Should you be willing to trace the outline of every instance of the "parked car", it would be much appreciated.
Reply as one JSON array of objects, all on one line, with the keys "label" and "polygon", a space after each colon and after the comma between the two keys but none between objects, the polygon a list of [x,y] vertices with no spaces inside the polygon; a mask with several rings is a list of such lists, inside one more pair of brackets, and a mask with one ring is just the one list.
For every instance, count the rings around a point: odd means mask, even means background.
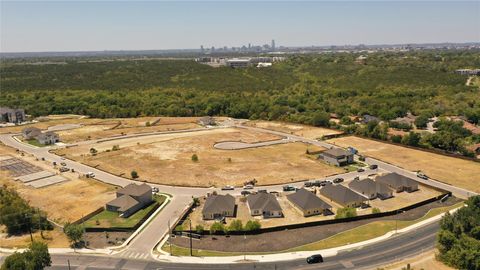
[{"label": "parked car", "polygon": [[96,175],[92,172],[88,172],[84,175],[88,178],[94,178],[95,176]]},{"label": "parked car", "polygon": [[333,183],[340,183],[344,181],[344,179],[342,178],[335,178],[333,181]]},{"label": "parked car", "polygon": [[283,185],[283,191],[293,191],[296,189],[294,187],[289,185],[285,185],[284,187]]},{"label": "parked car", "polygon": [[429,178],[427,175],[419,171],[417,173],[417,177],[422,178],[420,179],[428,180]]},{"label": "parked car", "polygon": [[246,185],[242,188],[245,189],[252,189],[255,187],[253,185],[249,184]]},{"label": "parked car", "polygon": [[65,167],[60,167],[59,170],[61,172],[66,172],[70,170],[69,168]]},{"label": "parked car", "polygon": [[241,190],[241,195],[245,196],[251,194],[251,192],[249,191],[243,190],[242,192]]},{"label": "parked car", "polygon": [[316,255],[312,255],[308,257],[307,257],[306,261],[308,264],[321,263],[323,262],[323,257],[319,254],[314,254]]},{"label": "parked car", "polygon": [[265,189],[261,189],[263,190],[258,190],[258,193],[267,193],[269,192]]},{"label": "parked car", "polygon": [[357,176],[356,177],[355,176],[353,180],[356,181],[360,180],[360,178],[361,177]]},{"label": "parked car", "polygon": [[373,169],[377,169],[378,167],[378,165],[374,164],[370,165],[369,168],[373,170]]},{"label": "parked car", "polygon": [[359,168],[358,167],[357,172],[363,172],[366,171],[362,168]]},{"label": "parked car", "polygon": [[65,166],[66,166],[66,163],[65,162],[61,162],[60,165]]},{"label": "parked car", "polygon": [[221,190],[234,190],[234,186],[228,185],[223,187],[222,186]]},{"label": "parked car", "polygon": [[316,180],[318,181],[314,181],[312,184],[312,186],[320,187],[322,182],[323,181]]},{"label": "parked car", "polygon": [[367,159],[365,157],[360,155],[359,158],[360,161],[364,161]]},{"label": "parked car", "polygon": [[306,187],[310,187],[314,185],[313,184],[312,182],[308,182],[308,181],[304,183],[305,188]]},{"label": "parked car", "polygon": [[156,187],[153,187],[152,190],[153,193],[158,193],[159,191],[160,190]]}]

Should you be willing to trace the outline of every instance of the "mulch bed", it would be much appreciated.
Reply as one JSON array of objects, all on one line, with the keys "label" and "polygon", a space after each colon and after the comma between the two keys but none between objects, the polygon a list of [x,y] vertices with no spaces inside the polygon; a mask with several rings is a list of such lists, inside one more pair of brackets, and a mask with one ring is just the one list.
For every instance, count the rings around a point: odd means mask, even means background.
[{"label": "mulch bed", "polygon": [[[281,251],[321,240],[342,232],[374,221],[387,220],[414,220],[423,217],[430,209],[435,208],[453,205],[462,200],[452,197],[443,203],[438,201],[430,203],[397,215],[385,217],[334,224],[323,225],[296,229],[258,234],[259,235],[248,235],[245,240],[243,235],[238,236],[206,236],[199,240],[193,239],[193,249],[211,250],[230,252],[242,252],[246,250],[250,252],[268,252]],[[172,243],[178,246],[189,248],[189,239],[185,237],[170,238]]]},{"label": "mulch bed", "polygon": [[83,237],[84,241],[86,241],[88,248],[102,248],[106,247],[111,246],[121,245],[133,232],[86,232]]}]

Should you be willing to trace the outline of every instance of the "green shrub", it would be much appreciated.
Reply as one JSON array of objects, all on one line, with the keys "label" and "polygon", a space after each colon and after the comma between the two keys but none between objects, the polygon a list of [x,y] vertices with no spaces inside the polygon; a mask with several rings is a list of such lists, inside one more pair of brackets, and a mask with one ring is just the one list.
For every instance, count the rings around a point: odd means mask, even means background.
[{"label": "green shrub", "polygon": [[256,231],[260,229],[261,229],[261,225],[259,221],[255,220],[254,221],[250,220],[246,223],[245,227],[245,231]]},{"label": "green shrub", "polygon": [[195,154],[193,154],[191,158],[192,161],[194,162],[198,162],[199,159],[197,155]]},{"label": "green shrub", "polygon": [[347,207],[343,208],[339,208],[337,211],[337,215],[336,213],[335,219],[348,218],[357,216],[356,208],[350,207]]}]

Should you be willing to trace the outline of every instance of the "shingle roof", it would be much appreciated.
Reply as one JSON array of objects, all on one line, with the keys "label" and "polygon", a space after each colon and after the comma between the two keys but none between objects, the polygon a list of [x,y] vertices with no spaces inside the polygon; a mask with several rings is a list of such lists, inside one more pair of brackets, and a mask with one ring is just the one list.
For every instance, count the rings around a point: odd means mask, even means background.
[{"label": "shingle roof", "polygon": [[289,200],[298,207],[304,210],[320,208],[327,209],[331,208],[331,205],[330,205],[322,200],[314,194],[311,192],[303,188],[298,190],[294,193],[287,195],[288,200]]},{"label": "shingle roof", "polygon": [[383,194],[388,193],[391,191],[389,187],[385,184],[380,182],[377,182],[369,178],[365,178],[367,179],[359,180],[355,180],[351,182],[348,184],[349,188],[358,192],[363,193],[371,194],[378,193]]},{"label": "shingle roof", "polygon": [[278,202],[273,194],[265,193],[258,193],[256,194],[252,194],[247,197],[247,201],[250,208],[251,209],[262,209],[262,211],[280,211],[282,210],[279,203]]},{"label": "shingle roof", "polygon": [[207,198],[204,205],[202,212],[203,214],[208,213],[206,214],[221,213],[226,211],[230,211],[233,212],[235,207],[235,198],[229,194],[225,195],[212,195]]},{"label": "shingle roof", "polygon": [[151,192],[151,188],[149,185],[145,184],[137,185],[133,183],[132,183],[117,191],[117,193],[126,195],[135,196],[139,196],[144,194],[147,192]]},{"label": "shingle roof", "polygon": [[322,154],[333,157],[339,157],[351,155],[351,153],[347,151],[340,148],[331,148],[333,149],[329,149],[323,152]]},{"label": "shingle roof", "polygon": [[362,202],[367,201],[367,198],[366,198],[346,187],[342,185],[336,185],[330,184],[332,185],[327,185],[320,189],[320,193],[325,196],[340,204],[344,205],[349,204],[355,202]]},{"label": "shingle roof", "polygon": [[132,197],[128,195],[124,195],[119,197],[107,203],[107,205],[113,206],[115,207],[119,207],[119,211],[125,211],[138,204],[139,202]]},{"label": "shingle roof", "polygon": [[398,188],[403,186],[405,187],[418,186],[418,183],[414,180],[412,179],[396,173],[389,173],[384,175],[376,177],[376,181],[386,184],[395,188]]}]

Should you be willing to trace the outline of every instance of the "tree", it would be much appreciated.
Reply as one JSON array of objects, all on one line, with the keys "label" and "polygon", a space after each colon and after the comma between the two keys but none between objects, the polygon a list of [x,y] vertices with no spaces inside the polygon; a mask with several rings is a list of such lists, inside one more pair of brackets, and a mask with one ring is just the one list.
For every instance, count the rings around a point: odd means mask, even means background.
[{"label": "tree", "polygon": [[193,154],[191,158],[192,161],[194,162],[198,162],[199,159],[197,155],[195,154]]},{"label": "tree", "polygon": [[242,231],[243,229],[243,225],[241,220],[238,220],[236,219],[232,221],[228,228],[229,231]]},{"label": "tree", "polygon": [[246,223],[245,227],[245,231],[256,231],[260,229],[261,229],[261,223],[260,225],[259,221],[255,220],[254,221],[250,220]]},{"label": "tree", "polygon": [[423,129],[426,128],[429,121],[429,116],[425,114],[421,114],[416,118],[414,122],[416,127],[419,129]]},{"label": "tree", "polygon": [[373,209],[372,207],[372,214],[382,213],[380,212],[382,211],[378,208],[374,207]]},{"label": "tree", "polygon": [[329,126],[330,116],[327,112],[321,111],[314,113],[311,123],[315,126],[322,126],[327,127]]},{"label": "tree", "polygon": [[133,170],[132,172],[131,170],[131,177],[134,179],[139,178],[139,176],[137,172],[138,171]]},{"label": "tree", "polygon": [[90,150],[89,150],[92,155],[96,155],[98,151],[94,148],[90,148]]},{"label": "tree", "polygon": [[68,238],[73,244],[74,246],[77,245],[82,238],[84,233],[84,229],[82,225],[78,224],[67,223],[64,227],[64,232]]},{"label": "tree", "polygon": [[192,200],[192,202],[195,207],[200,205],[200,199],[196,197],[193,197]]},{"label": "tree", "polygon": [[120,150],[120,149],[119,145],[115,145],[112,147],[112,151],[116,151]]},{"label": "tree", "polygon": [[352,207],[346,207],[344,208],[339,208],[337,211],[337,215],[336,213],[335,219],[348,218],[354,217],[357,216],[356,208]]},{"label": "tree", "polygon": [[214,222],[210,227],[210,232],[211,234],[215,234],[219,232],[223,232],[225,231],[225,227],[222,223],[218,222]]},{"label": "tree", "polygon": [[407,135],[403,136],[401,143],[404,144],[411,146],[419,146],[420,141],[421,137],[422,136],[418,133],[411,131]]},{"label": "tree", "polygon": [[195,230],[198,234],[202,234],[204,230],[204,227],[202,225],[198,224],[197,226],[196,224]]},{"label": "tree", "polygon": [[49,253],[47,244],[40,242],[32,242],[27,250],[21,253],[16,252],[6,258],[0,270],[40,270],[46,267],[51,266],[51,258]]},{"label": "tree", "polygon": [[452,215],[447,213],[442,219],[440,223],[440,230],[437,239],[437,247],[440,252],[438,258],[446,264],[459,269],[465,269],[480,270],[480,240],[479,236],[480,226],[480,194],[469,198],[466,202],[467,206],[460,209]]}]

